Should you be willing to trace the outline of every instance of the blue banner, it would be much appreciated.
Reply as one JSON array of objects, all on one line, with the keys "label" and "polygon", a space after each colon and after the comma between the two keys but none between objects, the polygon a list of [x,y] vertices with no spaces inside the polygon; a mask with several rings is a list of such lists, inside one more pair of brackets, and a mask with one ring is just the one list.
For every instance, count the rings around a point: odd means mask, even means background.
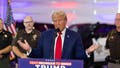
[{"label": "blue banner", "polygon": [[26,59],[19,59],[18,62],[18,68],[83,68],[83,60],[58,60],[44,59],[38,59],[28,58]]}]

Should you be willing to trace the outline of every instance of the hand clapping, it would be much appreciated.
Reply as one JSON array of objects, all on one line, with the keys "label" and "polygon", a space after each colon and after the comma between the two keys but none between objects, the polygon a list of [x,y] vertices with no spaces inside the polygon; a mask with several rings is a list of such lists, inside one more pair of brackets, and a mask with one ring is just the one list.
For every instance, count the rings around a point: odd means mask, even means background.
[{"label": "hand clapping", "polygon": [[20,41],[22,40],[18,40],[17,42],[20,46],[22,48],[27,51],[30,51],[30,46],[26,40],[25,39],[23,44],[23,42]]}]

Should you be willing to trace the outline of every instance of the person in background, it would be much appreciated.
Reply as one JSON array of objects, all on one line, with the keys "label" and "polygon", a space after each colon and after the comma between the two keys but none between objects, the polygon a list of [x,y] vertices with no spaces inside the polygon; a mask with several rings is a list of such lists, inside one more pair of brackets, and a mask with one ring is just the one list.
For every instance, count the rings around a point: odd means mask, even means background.
[{"label": "person in background", "polygon": [[84,49],[81,41],[81,37],[78,33],[68,29],[67,27],[66,29],[67,20],[67,16],[65,12],[61,11],[55,11],[54,13],[53,11],[52,18],[53,24],[55,28],[56,29],[51,29],[41,33],[41,36],[38,43],[38,48],[34,49],[30,47],[26,40],[24,42],[26,43],[24,43],[20,41],[18,41],[18,43],[20,46],[21,47],[27,51],[28,53],[27,55],[30,57],[38,58],[51,59],[58,59],[56,60],[65,59],[82,59],[86,60],[87,59],[87,55],[85,54],[88,54],[95,50],[97,47],[98,46],[94,46],[94,45],[87,49],[86,48],[86,52]]},{"label": "person in background", "polygon": [[0,68],[11,68],[9,56],[11,49],[12,38],[12,34],[9,32],[4,30],[3,27],[3,22],[1,18],[0,19]]},{"label": "person in background", "polygon": [[[22,40],[20,41],[24,42],[24,40],[27,40],[31,47],[32,48],[36,48],[37,47],[38,39],[40,36],[40,32],[38,30],[34,29],[34,22],[32,17],[30,16],[26,16],[24,19],[23,23],[25,27],[24,29],[18,30],[17,34],[15,38],[12,43],[13,46],[12,49],[15,54],[18,58],[27,58],[26,53],[26,51],[20,47],[18,43],[17,44],[18,40]],[[16,61],[17,63],[17,58]]]},{"label": "person in background", "polygon": [[106,49],[109,49],[110,55],[111,56],[107,57],[108,64],[108,68],[120,68],[120,13],[118,13],[116,14],[115,23],[116,29],[111,30],[108,34],[106,44]]}]

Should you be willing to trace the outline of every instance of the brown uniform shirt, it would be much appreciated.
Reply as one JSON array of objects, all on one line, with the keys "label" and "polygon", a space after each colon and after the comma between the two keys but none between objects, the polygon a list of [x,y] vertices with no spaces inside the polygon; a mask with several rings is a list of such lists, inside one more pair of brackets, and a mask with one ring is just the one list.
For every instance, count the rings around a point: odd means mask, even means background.
[{"label": "brown uniform shirt", "polygon": [[17,48],[18,46],[18,48],[21,52],[26,53],[26,51],[19,46],[17,42],[19,40],[21,40],[23,43],[25,39],[32,48],[36,48],[37,46],[38,40],[40,36],[40,32],[38,30],[32,29],[34,30],[30,33],[26,33],[26,31],[24,30],[19,30],[16,37],[13,42],[12,45],[15,45]]},{"label": "brown uniform shirt", "polygon": [[0,50],[3,49],[8,46],[11,45],[12,41],[12,34],[10,32],[3,30],[0,34]]},{"label": "brown uniform shirt", "polygon": [[[11,45],[12,41],[12,34],[10,32],[3,30],[4,31],[0,32],[0,50],[4,49],[5,48],[10,45]],[[0,58],[0,68],[11,68],[10,64],[9,53],[5,53],[7,54],[2,54],[2,58]]]},{"label": "brown uniform shirt", "polygon": [[110,31],[108,34],[108,36],[106,44],[106,48],[109,49],[110,49],[110,57],[114,59],[120,59],[120,32],[116,32],[118,31],[114,29],[115,30]]}]

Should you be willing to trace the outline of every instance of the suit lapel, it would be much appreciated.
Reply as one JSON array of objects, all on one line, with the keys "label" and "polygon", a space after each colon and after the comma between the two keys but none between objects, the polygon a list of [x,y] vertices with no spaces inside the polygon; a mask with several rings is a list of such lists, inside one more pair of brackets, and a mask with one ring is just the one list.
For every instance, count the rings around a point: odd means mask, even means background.
[{"label": "suit lapel", "polygon": [[50,44],[51,42],[50,53],[50,58],[52,58],[53,60],[54,56],[54,46],[56,34],[55,35],[55,30],[53,30],[51,37],[51,41]]},{"label": "suit lapel", "polygon": [[62,53],[62,57],[66,57],[64,56],[68,54],[66,54],[67,52],[67,50],[70,44],[69,41],[70,41],[70,37],[68,29],[66,29],[66,33],[65,34],[63,47]]}]

